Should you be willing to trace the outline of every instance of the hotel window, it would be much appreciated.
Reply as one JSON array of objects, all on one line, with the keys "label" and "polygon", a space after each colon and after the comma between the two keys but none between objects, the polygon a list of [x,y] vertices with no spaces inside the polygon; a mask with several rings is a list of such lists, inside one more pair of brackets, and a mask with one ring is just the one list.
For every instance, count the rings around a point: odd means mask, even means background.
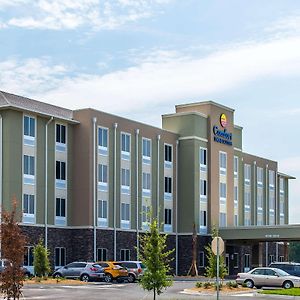
[{"label": "hotel window", "polygon": [[107,249],[103,248],[98,248],[97,251],[97,261],[107,261],[108,257],[107,259]]},{"label": "hotel window", "polygon": [[226,183],[224,183],[220,182],[220,203],[226,204],[227,191],[225,190],[227,190],[227,186]]},{"label": "hotel window", "polygon": [[219,216],[220,220],[219,218],[220,226],[221,227],[226,227],[226,213],[224,213],[220,212]]},{"label": "hotel window", "polygon": [[26,246],[25,248],[24,255],[24,266],[27,267],[33,266],[33,262],[34,258],[33,251],[34,247],[30,246]]},{"label": "hotel window", "polygon": [[67,265],[66,264],[66,249],[62,247],[56,247],[55,250],[55,267],[59,267]]},{"label": "hotel window", "polygon": [[121,228],[125,229],[129,229],[130,225],[130,204],[128,203],[123,203],[122,201],[121,206]]},{"label": "hotel window", "polygon": [[236,213],[234,216],[234,226],[238,226],[238,216]]},{"label": "hotel window", "polygon": [[207,225],[207,214],[206,210],[200,210],[200,226],[202,227],[206,227]]},{"label": "hotel window", "polygon": [[207,195],[207,181],[203,179],[200,179],[200,196],[201,198],[205,198]]},{"label": "hotel window", "polygon": [[143,138],[142,141],[142,151],[143,159],[143,163],[148,164],[152,163],[151,162],[151,140],[149,139]]},{"label": "hotel window", "polygon": [[63,152],[66,151],[66,125],[56,124],[56,150],[59,151]]},{"label": "hotel window", "polygon": [[285,211],[284,204],[285,206],[285,201],[284,184],[284,178],[280,178],[279,181],[279,195],[280,193],[279,200],[279,206],[280,220],[279,218],[280,224],[284,224]]},{"label": "hotel window", "polygon": [[238,178],[238,164],[239,158],[236,156],[234,156],[234,178]]},{"label": "hotel window", "polygon": [[202,171],[206,171],[207,169],[207,149],[205,148],[200,147],[200,170]]},{"label": "hotel window", "polygon": [[234,253],[234,268],[238,268],[239,266],[239,254],[238,253]]},{"label": "hotel window", "polygon": [[279,256],[279,262],[284,262],[284,256]]},{"label": "hotel window", "polygon": [[167,209],[164,210],[164,230],[165,232],[169,232],[172,231],[172,211],[173,210],[165,208]]},{"label": "hotel window", "polygon": [[143,172],[142,175],[142,184],[143,192],[143,196],[150,196],[151,182],[151,178],[150,173]]},{"label": "hotel window", "polygon": [[100,127],[98,129],[98,153],[101,155],[106,155],[109,153],[107,152],[108,146],[108,129]]},{"label": "hotel window", "polygon": [[244,268],[247,269],[243,271],[247,271],[248,272],[250,268],[250,254],[244,254]]},{"label": "hotel window", "polygon": [[66,163],[61,161],[56,161],[56,187],[59,188],[66,188],[66,182],[65,184],[66,176]]},{"label": "hotel window", "polygon": [[284,179],[282,178],[280,178],[280,194],[283,195],[284,195]]},{"label": "hotel window", "polygon": [[275,225],[275,173],[273,170],[269,170],[269,225]]},{"label": "hotel window", "polygon": [[23,223],[35,223],[35,199],[34,195],[24,194],[23,197]]},{"label": "hotel window", "polygon": [[250,184],[251,176],[251,165],[247,164],[245,164],[244,167],[244,178],[245,184],[251,185]]},{"label": "hotel window", "polygon": [[121,249],[120,252],[120,260],[123,261],[129,261],[130,259],[130,250],[128,249]]},{"label": "hotel window", "polygon": [[165,187],[164,192],[168,194],[172,194],[172,178],[170,177],[165,177],[164,180],[165,178],[164,182],[165,180]]},{"label": "hotel window", "polygon": [[25,145],[34,146],[35,144],[35,119],[31,117],[25,116],[24,115],[23,123],[24,143]]},{"label": "hotel window", "polygon": [[56,217],[66,217],[66,199],[62,198],[56,198]]},{"label": "hotel window", "polygon": [[98,189],[102,191],[107,191],[108,177],[108,165],[98,164]]},{"label": "hotel window", "polygon": [[146,205],[142,205],[142,220],[143,226],[146,225],[148,224],[146,223],[150,223],[150,206]]},{"label": "hotel window", "polygon": [[259,167],[257,167],[257,185],[262,186],[263,186],[263,168]]},{"label": "hotel window", "polygon": [[200,251],[199,263],[199,267],[201,268],[205,267],[205,256],[203,251]]},{"label": "hotel window", "polygon": [[165,154],[165,167],[167,168],[171,168],[172,166],[172,146],[170,145],[165,144],[164,146]]},{"label": "hotel window", "polygon": [[108,208],[107,201],[105,200],[98,200],[98,226],[101,227],[107,227],[108,225],[107,219],[108,217]]},{"label": "hotel window", "polygon": [[130,158],[130,134],[124,133],[122,133],[121,136],[121,153],[122,159],[129,160]]},{"label": "hotel window", "polygon": [[34,156],[32,156],[24,155],[24,175],[28,175],[33,176],[35,175],[35,160]]},{"label": "hotel window", "polygon": [[223,152],[219,152],[219,163],[220,171],[220,175],[226,175],[227,161],[227,153]]},{"label": "hotel window", "polygon": [[131,170],[122,168],[121,171],[121,192],[124,194],[130,194],[130,171]]},{"label": "hotel window", "polygon": [[238,208],[238,186],[234,186],[234,208]]}]

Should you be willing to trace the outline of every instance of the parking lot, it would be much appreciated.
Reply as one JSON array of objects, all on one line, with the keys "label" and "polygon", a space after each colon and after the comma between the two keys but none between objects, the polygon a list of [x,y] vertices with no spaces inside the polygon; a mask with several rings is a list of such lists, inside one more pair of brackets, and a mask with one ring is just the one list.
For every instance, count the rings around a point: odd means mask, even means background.
[{"label": "parking lot", "polygon": [[[132,284],[127,283],[121,284],[114,283],[110,284],[101,282],[99,283],[92,283],[85,285],[65,286],[67,285],[26,285],[24,288],[24,298],[28,300],[53,300],[63,299],[66,300],[83,299],[96,300],[103,299],[118,300],[122,299],[127,300],[141,300],[139,299],[148,300],[153,299],[152,293],[144,291],[136,283]],[[168,288],[165,292],[158,297],[158,299],[178,300],[185,299],[216,299],[216,296],[183,294],[184,289],[195,287],[195,282],[175,281],[172,287]],[[286,299],[279,296],[265,296],[256,294],[255,289],[249,293],[221,297],[222,300],[234,300],[260,299]]]}]

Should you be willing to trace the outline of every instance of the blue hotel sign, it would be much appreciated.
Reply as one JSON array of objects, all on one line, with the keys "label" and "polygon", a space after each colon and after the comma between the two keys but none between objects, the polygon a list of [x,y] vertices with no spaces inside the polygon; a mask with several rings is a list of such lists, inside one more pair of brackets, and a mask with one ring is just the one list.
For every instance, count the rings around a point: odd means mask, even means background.
[{"label": "blue hotel sign", "polygon": [[232,146],[232,133],[229,133],[226,128],[227,124],[227,118],[225,114],[223,112],[220,117],[220,121],[221,127],[225,128],[224,129],[217,127],[219,126],[214,125],[213,127],[214,141],[217,142],[231,146]]}]

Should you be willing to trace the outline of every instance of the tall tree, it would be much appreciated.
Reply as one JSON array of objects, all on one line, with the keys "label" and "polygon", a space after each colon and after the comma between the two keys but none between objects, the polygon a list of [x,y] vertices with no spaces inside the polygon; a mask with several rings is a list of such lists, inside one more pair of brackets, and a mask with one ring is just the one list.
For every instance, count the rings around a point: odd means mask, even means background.
[{"label": "tall tree", "polygon": [[300,242],[290,242],[289,245],[289,260],[292,261],[296,262],[300,262]]},{"label": "tall tree", "polygon": [[3,210],[1,215],[2,219],[1,226],[1,244],[2,258],[5,259],[5,267],[3,271],[0,276],[1,283],[0,284],[0,289],[6,299],[19,299],[22,294],[22,290],[23,284],[24,274],[22,266],[24,257],[24,248],[26,244],[26,239],[19,226],[17,222],[17,200],[14,198],[12,202],[12,211],[10,212]]},{"label": "tall tree", "polygon": [[151,222],[149,224],[149,229],[144,235],[140,236],[140,252],[139,259],[145,264],[146,268],[143,276],[139,283],[144,290],[153,291],[153,299],[156,300],[156,295],[160,295],[163,291],[163,290],[172,285],[172,279],[168,275],[170,272],[170,262],[173,260],[169,257],[174,251],[174,249],[170,250],[167,250],[167,245],[166,243],[167,235],[163,234],[160,234],[159,229],[158,222],[156,218],[151,218]]},{"label": "tall tree", "polygon": [[34,247],[34,252],[33,250],[34,255],[34,259],[33,263],[34,267],[34,271],[35,275],[39,277],[46,276],[49,274],[50,270],[49,256],[49,252],[47,248],[45,248],[42,240],[40,240],[38,244]]}]

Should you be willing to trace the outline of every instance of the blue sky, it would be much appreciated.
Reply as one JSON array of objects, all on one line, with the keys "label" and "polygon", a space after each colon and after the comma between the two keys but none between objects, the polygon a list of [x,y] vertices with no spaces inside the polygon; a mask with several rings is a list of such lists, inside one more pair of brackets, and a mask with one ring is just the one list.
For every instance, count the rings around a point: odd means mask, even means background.
[{"label": "blue sky", "polygon": [[[213,100],[236,109],[235,122],[244,127],[244,151],[279,161],[279,170],[300,178],[300,139],[297,135],[300,111],[300,0],[225,0],[87,0],[81,1],[61,0],[0,0],[0,89],[70,108],[93,107],[102,110],[123,115],[144,122],[160,126],[160,114],[173,112],[175,104],[206,100]],[[300,182],[298,178],[290,183],[290,223],[300,223]]]}]

